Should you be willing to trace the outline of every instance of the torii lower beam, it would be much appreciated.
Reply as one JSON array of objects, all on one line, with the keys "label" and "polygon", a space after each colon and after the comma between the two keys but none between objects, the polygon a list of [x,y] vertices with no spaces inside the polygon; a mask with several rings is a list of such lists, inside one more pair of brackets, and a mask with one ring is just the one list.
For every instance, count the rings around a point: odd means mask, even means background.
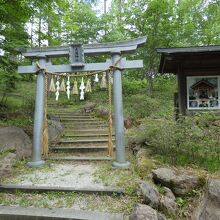
[{"label": "torii lower beam", "polygon": [[[111,66],[115,64],[112,62],[113,61],[109,59],[105,61],[107,62],[99,63],[87,63],[83,66],[85,67],[71,67],[69,64],[53,65],[49,62],[44,64],[46,65],[42,66],[49,72],[58,73],[56,74],[63,73],[86,72],[101,71],[106,70]],[[143,66],[143,61],[141,60],[126,60],[126,58],[122,58],[120,63],[120,67],[121,69],[125,69],[142,68]],[[36,73],[38,69],[37,65],[31,65],[29,66],[19,66],[18,69],[18,73],[23,74],[31,74]],[[117,62],[117,61],[118,60],[114,61]]]}]

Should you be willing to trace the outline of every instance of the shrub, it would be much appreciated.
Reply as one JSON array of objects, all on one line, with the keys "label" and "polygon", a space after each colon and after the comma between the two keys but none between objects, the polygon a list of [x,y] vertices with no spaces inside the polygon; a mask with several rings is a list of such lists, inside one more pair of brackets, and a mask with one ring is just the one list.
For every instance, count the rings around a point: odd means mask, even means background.
[{"label": "shrub", "polygon": [[217,171],[220,167],[220,146],[219,127],[215,123],[217,119],[215,115],[211,113],[198,114],[193,117],[186,117],[182,118],[177,122],[171,119],[156,119],[146,118],[143,123],[140,127],[138,135],[132,130],[127,134],[132,138],[140,140],[142,135],[144,141],[144,145],[151,149],[153,153],[160,156],[164,161],[169,162],[175,165],[181,165],[194,164],[198,166],[201,166],[211,171]]},{"label": "shrub", "polygon": [[149,116],[156,110],[154,109],[158,109],[160,105],[160,103],[158,100],[154,99],[153,99],[145,94],[136,94],[138,95],[133,95],[125,97],[124,98],[124,108],[129,115],[134,118],[143,118],[147,116]]},{"label": "shrub", "polygon": [[143,92],[144,94],[144,89],[146,93],[146,90],[147,84],[146,80],[130,80],[126,78],[123,78],[122,84],[123,92],[124,95],[133,95],[138,93],[142,93]]}]

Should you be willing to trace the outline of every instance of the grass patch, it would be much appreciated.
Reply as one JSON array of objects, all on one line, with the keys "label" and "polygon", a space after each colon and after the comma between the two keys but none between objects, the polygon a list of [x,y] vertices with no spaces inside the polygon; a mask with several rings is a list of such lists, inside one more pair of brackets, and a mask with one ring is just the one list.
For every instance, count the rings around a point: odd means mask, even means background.
[{"label": "grass patch", "polygon": [[66,193],[58,192],[60,193],[54,192],[44,193],[40,194],[36,193],[25,193],[18,191],[16,194],[0,193],[0,205],[5,205],[26,207],[49,208],[74,208],[84,210],[98,211],[111,212],[123,212],[130,215],[131,210],[137,201],[131,200],[126,196],[113,196],[93,194],[89,195],[88,194],[72,193],[73,192]]}]

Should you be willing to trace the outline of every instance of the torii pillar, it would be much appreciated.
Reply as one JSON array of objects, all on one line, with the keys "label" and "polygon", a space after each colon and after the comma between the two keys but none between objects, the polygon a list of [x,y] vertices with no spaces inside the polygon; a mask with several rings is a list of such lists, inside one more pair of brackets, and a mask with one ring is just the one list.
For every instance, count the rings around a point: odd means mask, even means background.
[{"label": "torii pillar", "polygon": [[122,82],[120,66],[121,52],[119,51],[113,51],[112,54],[112,62],[113,66],[117,63],[116,67],[113,72],[113,87],[114,107],[114,119],[116,142],[116,160],[112,163],[113,167],[118,168],[123,168],[127,169],[129,167],[130,163],[126,160],[125,151],[124,130],[124,125],[123,108],[122,87]]},{"label": "torii pillar", "polygon": [[[45,83],[45,74],[43,70],[40,70],[37,76],[36,93],[35,107],[34,120],[33,140],[32,151],[32,158],[30,162],[28,162],[28,165],[32,167],[40,167],[44,165],[45,163],[46,162],[42,160],[41,152],[42,148],[41,149],[42,141],[42,132],[43,128],[44,112],[44,103]],[[38,56],[39,60],[39,64],[44,67],[46,63],[46,57],[44,56]]]}]

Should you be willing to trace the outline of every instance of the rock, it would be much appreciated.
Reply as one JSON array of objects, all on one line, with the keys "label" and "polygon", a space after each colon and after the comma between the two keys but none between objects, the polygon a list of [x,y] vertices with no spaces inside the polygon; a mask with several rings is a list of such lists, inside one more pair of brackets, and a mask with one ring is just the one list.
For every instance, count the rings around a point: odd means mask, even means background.
[{"label": "rock", "polygon": [[55,144],[60,141],[61,136],[63,132],[64,128],[62,124],[58,118],[53,117],[53,120],[48,120],[48,140],[50,144]]},{"label": "rock", "polygon": [[206,195],[205,195],[196,211],[195,210],[194,216],[194,220],[216,220],[220,219],[220,179],[210,179],[208,182],[208,187]]},{"label": "rock", "polygon": [[89,113],[93,111],[94,111],[95,107],[96,107],[96,103],[89,103],[85,104],[85,105],[81,107],[81,112],[85,113]]},{"label": "rock", "polygon": [[109,112],[109,110],[105,108],[99,108],[96,110],[98,115],[103,118],[108,118]]},{"label": "rock", "polygon": [[171,180],[172,180],[176,177],[175,174],[174,170],[167,168],[160,168],[152,171],[153,177],[153,179],[155,182],[168,187],[171,187]]},{"label": "rock", "polygon": [[130,220],[166,220],[164,216],[163,215],[159,213],[154,209],[149,206],[141,204],[137,204],[134,208],[130,217]]},{"label": "rock", "polygon": [[17,158],[16,154],[12,153],[9,153],[7,154],[3,157],[0,159],[0,177],[10,174],[12,170],[12,166],[16,163],[16,156]]},{"label": "rock", "polygon": [[170,213],[174,214],[175,213],[177,209],[177,205],[175,201],[175,200],[172,199],[168,197],[164,196],[163,195],[160,201],[160,209],[170,214]]},{"label": "rock", "polygon": [[152,160],[149,159],[149,155],[147,149],[142,148],[137,152],[136,157],[136,162],[138,170],[138,173],[142,176],[146,176],[146,174],[147,174],[152,170],[153,166],[153,164]]},{"label": "rock", "polygon": [[177,205],[175,196],[174,195],[170,189],[166,187],[164,187],[165,192],[163,196],[161,197],[160,202],[160,209],[164,211],[169,214],[173,214],[175,213],[177,209]]},{"label": "rock", "polygon": [[213,203],[215,204],[213,205],[220,207],[220,179],[211,179],[210,181],[209,179],[208,186],[208,192],[209,200]]},{"label": "rock", "polygon": [[164,189],[165,193],[164,193],[166,197],[167,197],[175,201],[176,200],[175,196],[172,191],[168,188],[166,187],[162,188]]},{"label": "rock", "polygon": [[31,154],[31,149],[32,145],[31,141],[29,137],[23,130],[23,129],[16,127],[3,127],[5,128],[0,128],[0,144],[1,142],[0,148],[0,152],[2,152],[10,150],[14,150],[18,159],[21,159],[25,157],[29,157]]},{"label": "rock", "polygon": [[160,204],[159,202],[160,200],[160,195],[157,189],[151,184],[147,182],[143,182],[139,184],[138,191],[143,197],[144,201],[145,204],[150,206],[154,208],[158,208]]},{"label": "rock", "polygon": [[3,159],[2,161],[6,164],[14,164],[16,161],[16,154],[14,153],[8,153]]},{"label": "rock", "polygon": [[132,120],[130,116],[126,116],[124,120],[124,125],[126,129],[128,129],[132,127]]},{"label": "rock", "polygon": [[192,191],[192,189],[199,185],[199,182],[197,177],[190,174],[185,171],[178,171],[173,169],[167,168],[160,168],[152,171],[153,177],[154,182],[170,188],[176,195],[184,195]]},{"label": "rock", "polygon": [[198,178],[192,175],[186,174],[182,173],[184,174],[178,175],[177,175],[175,179],[172,180],[173,189],[172,187],[173,192],[177,195],[184,195],[192,191],[192,189],[199,185]]},{"label": "rock", "polygon": [[166,217],[162,214],[159,212],[157,214],[158,220],[166,220]]}]

